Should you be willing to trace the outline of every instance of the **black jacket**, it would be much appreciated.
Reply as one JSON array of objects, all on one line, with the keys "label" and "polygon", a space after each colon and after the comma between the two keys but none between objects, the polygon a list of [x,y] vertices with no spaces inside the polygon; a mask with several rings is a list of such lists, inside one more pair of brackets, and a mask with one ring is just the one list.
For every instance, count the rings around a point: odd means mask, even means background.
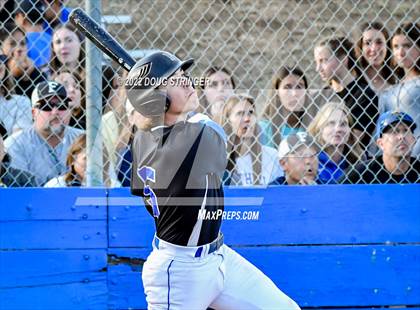
[{"label": "black jacket", "polygon": [[10,159],[7,153],[2,162],[0,162],[0,186],[13,187],[31,187],[35,186],[35,177],[30,174],[24,171],[10,167]]}]

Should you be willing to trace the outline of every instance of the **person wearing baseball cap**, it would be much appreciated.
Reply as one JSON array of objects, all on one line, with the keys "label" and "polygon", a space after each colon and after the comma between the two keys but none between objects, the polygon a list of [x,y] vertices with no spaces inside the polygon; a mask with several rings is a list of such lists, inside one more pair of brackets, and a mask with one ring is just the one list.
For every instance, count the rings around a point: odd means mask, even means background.
[{"label": "person wearing baseball cap", "polygon": [[274,180],[270,185],[310,185],[321,184],[321,182],[318,178],[318,161],[319,147],[314,138],[304,131],[289,135],[286,139],[282,140],[279,146],[278,153],[280,164],[284,171],[285,175]]},{"label": "person wearing baseball cap", "polygon": [[360,164],[352,169],[347,176],[343,178],[342,183],[363,184],[368,184],[377,183],[381,184],[398,183],[420,183],[420,160],[412,156],[412,150],[416,140],[413,132],[416,128],[416,124],[411,116],[403,112],[389,112],[382,113],[378,119],[375,135],[376,143],[382,152],[381,155],[369,161],[365,164]]},{"label": "person wearing baseball cap", "polygon": [[36,186],[41,186],[47,181],[66,172],[66,160],[67,152],[73,141],[84,131],[67,126],[70,118],[69,99],[63,85],[53,81],[41,82],[36,86],[31,96],[32,106],[32,113],[34,121],[33,126],[25,130],[16,133],[9,137],[5,142],[6,148],[11,156],[12,160],[11,165],[16,168],[26,171],[30,171],[36,178]]}]

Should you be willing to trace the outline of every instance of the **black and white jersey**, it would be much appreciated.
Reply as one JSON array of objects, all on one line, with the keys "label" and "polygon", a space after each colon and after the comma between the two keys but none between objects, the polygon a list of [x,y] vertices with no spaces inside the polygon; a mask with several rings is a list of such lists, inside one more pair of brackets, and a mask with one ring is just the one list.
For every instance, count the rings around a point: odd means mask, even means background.
[{"label": "black and white jersey", "polygon": [[131,188],[132,194],[143,197],[147,210],[155,218],[156,232],[158,237],[165,241],[182,246],[195,246],[210,243],[218,237],[221,223],[221,216],[216,219],[204,219],[198,215],[204,210],[210,214],[224,208],[224,195],[221,181],[227,163],[226,148],[226,137],[222,128],[203,114],[195,114],[186,121],[177,123],[169,127],[161,126],[148,131],[138,130],[132,145],[133,165],[131,180]]}]

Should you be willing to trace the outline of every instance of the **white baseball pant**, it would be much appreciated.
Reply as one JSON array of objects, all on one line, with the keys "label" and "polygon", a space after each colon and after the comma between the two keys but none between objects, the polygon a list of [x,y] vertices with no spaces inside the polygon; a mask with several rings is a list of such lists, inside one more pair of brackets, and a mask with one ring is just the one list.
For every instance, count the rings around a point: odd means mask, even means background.
[{"label": "white baseball pant", "polygon": [[203,309],[210,307],[217,310],[267,309],[286,310],[295,310],[300,309],[296,303],[276,287],[270,279],[249,262],[233,250],[224,245],[210,255],[206,246],[199,257],[196,257],[198,247],[184,247],[175,245],[159,240],[159,248],[153,243],[154,248],[144,264],[142,278],[149,310],[168,309],[168,310]]}]

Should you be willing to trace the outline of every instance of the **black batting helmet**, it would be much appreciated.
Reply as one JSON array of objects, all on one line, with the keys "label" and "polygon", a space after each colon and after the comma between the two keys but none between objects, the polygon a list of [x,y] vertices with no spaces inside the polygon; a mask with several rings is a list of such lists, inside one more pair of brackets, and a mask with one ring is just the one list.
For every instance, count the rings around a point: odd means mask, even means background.
[{"label": "black batting helmet", "polygon": [[194,60],[190,59],[182,61],[173,54],[163,51],[156,51],[138,61],[130,71],[126,79],[125,84],[127,91],[127,96],[136,111],[147,117],[162,115],[169,108],[170,100],[165,93],[156,89],[166,82],[168,78],[172,76],[178,69],[187,70],[193,64]]}]

